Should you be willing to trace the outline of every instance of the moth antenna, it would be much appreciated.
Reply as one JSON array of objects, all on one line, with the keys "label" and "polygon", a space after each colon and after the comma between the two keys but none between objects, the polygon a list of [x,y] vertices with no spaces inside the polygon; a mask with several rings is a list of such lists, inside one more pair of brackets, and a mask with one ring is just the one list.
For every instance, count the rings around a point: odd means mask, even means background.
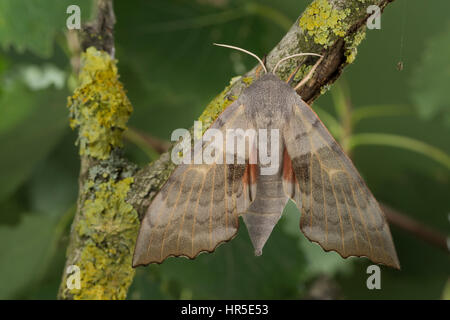
[{"label": "moth antenna", "polygon": [[261,65],[265,72],[266,74],[267,72],[267,70],[262,60],[255,54],[249,51],[239,47],[223,44],[213,43],[213,45],[229,48],[237,50],[243,52],[252,56],[258,60],[258,61]]},{"label": "moth antenna", "polygon": [[323,57],[322,55],[314,53],[297,53],[299,54],[294,54],[283,58],[279,60],[273,69],[272,73],[275,74],[276,70],[282,62],[286,61],[287,60],[295,57],[304,56],[314,56]]}]

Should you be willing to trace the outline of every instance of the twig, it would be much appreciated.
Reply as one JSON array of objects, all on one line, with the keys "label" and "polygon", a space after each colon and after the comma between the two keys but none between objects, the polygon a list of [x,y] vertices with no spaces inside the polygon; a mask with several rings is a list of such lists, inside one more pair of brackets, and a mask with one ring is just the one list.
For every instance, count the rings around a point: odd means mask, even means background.
[{"label": "twig", "polygon": [[154,160],[158,158],[160,154],[168,151],[171,145],[168,141],[165,141],[149,135],[143,132],[133,128],[129,127],[127,131],[124,134],[124,138],[129,141],[133,143],[142,149],[149,156],[150,160]]},{"label": "twig", "polygon": [[448,240],[446,236],[442,234],[438,231],[431,228],[414,219],[407,215],[395,210],[388,206],[384,204],[380,204],[380,205],[384,212],[389,223],[396,226],[401,229],[432,245],[441,249],[450,254],[450,249],[448,246]]}]

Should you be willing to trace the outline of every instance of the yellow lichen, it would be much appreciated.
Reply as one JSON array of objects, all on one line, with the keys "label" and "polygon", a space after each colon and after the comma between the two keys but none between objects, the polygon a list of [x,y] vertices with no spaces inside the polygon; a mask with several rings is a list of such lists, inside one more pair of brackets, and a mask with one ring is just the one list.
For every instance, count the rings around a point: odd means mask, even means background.
[{"label": "yellow lichen", "polygon": [[134,276],[134,270],[131,266],[132,262],[132,254],[139,224],[138,215],[131,205],[125,201],[130,186],[133,182],[133,178],[129,177],[116,182],[112,179],[99,184],[91,183],[86,183],[84,192],[90,195],[94,189],[94,197],[86,200],[82,209],[83,219],[80,219],[75,229],[80,239],[84,240],[86,245],[82,247],[77,264],[81,271],[81,288],[69,290],[74,299],[124,299]]},{"label": "yellow lichen", "polygon": [[366,34],[365,30],[365,26],[355,33],[353,37],[349,39],[345,39],[346,41],[346,52],[345,50],[346,61],[349,65],[351,63],[355,60],[357,53],[357,48],[361,42],[365,39]]},{"label": "yellow lichen", "polygon": [[[340,10],[335,8],[326,0],[314,0],[311,4],[305,11],[299,21],[299,25],[305,32],[308,36],[312,38],[315,43],[328,47],[333,41],[332,36],[344,37],[347,31],[348,26],[344,19],[349,16],[351,10],[349,8]],[[307,36],[305,40],[309,40]]]},{"label": "yellow lichen", "polygon": [[253,82],[253,78],[251,77],[245,77],[241,80],[248,86]]},{"label": "yellow lichen", "polygon": [[312,65],[310,66],[303,64],[302,64],[299,69],[294,76],[294,81],[298,82],[304,78],[306,76],[313,66]]},{"label": "yellow lichen", "polygon": [[105,52],[99,51],[93,47],[89,47],[82,56],[82,68],[79,77],[80,84],[72,96],[68,98],[68,105],[70,112],[70,127],[79,129],[79,133],[77,142],[80,147],[80,155],[88,155],[100,159],[107,159],[112,148],[116,147],[120,147],[122,143],[121,138],[123,131],[127,129],[126,124],[132,111],[132,107],[120,82],[115,60],[114,60]]}]

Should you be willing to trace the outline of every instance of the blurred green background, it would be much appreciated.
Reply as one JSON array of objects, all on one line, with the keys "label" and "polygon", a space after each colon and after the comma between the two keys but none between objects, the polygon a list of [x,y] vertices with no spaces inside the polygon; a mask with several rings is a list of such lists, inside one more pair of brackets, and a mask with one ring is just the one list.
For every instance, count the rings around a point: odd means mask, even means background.
[{"label": "blurred green background", "polygon": [[[76,3],[81,7],[82,22],[91,19],[92,2],[67,0],[0,0],[0,298],[54,299],[60,282],[71,223],[76,207],[79,156],[75,145],[76,133],[69,130],[66,98],[74,87],[65,27],[67,6]],[[368,30],[354,64],[346,68],[338,82],[312,105],[334,135],[345,145],[361,174],[378,200],[445,234],[449,234],[450,192],[450,34],[450,1],[397,0],[387,7],[381,18],[381,30]],[[210,100],[219,93],[232,77],[243,73],[256,63],[251,57],[210,45],[219,42],[241,46],[263,56],[275,45],[310,1],[166,0],[142,1],[115,1],[116,24],[115,35],[116,55],[122,80],[135,110],[129,122],[131,130],[167,140],[174,128],[189,128]],[[368,259],[343,259],[334,253],[327,253],[305,239],[298,228],[299,212],[290,204],[267,244],[262,257],[255,257],[244,224],[235,240],[219,247],[213,254],[203,254],[193,261],[171,258],[161,265],[138,269],[129,294],[129,299],[247,299],[251,298],[292,299],[312,297],[320,290],[335,298],[390,299],[437,299],[450,297],[450,260],[448,254],[395,227],[390,227],[403,270],[397,271],[382,267],[382,290],[368,290],[366,286]],[[128,158],[143,166],[152,160],[148,148],[130,138],[124,147]],[[401,72],[396,66],[401,60],[404,66]]]}]

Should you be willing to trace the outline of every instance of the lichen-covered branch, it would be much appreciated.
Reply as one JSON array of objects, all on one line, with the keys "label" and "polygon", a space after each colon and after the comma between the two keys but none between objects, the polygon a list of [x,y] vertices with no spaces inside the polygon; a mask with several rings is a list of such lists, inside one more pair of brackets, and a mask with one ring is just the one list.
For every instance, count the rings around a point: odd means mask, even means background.
[{"label": "lichen-covered branch", "polygon": [[[78,129],[81,161],[78,207],[72,227],[70,243],[67,252],[66,268],[71,265],[77,265],[81,272],[81,289],[70,289],[66,286],[67,274],[63,274],[59,297],[63,299],[123,299],[135,273],[131,267],[131,258],[139,222],[150,202],[176,167],[170,160],[170,150],[155,161],[137,172],[134,165],[121,158],[118,151],[130,112],[131,107],[119,81],[114,57],[113,26],[115,21],[111,0],[97,0],[98,9],[97,20],[85,27],[82,33],[82,57],[79,86],[69,100],[71,126]],[[382,10],[391,0],[314,0],[281,40],[266,57],[266,64],[270,71],[282,57],[301,52],[314,52],[324,56],[316,71],[308,82],[297,91],[310,104],[335,81],[344,67],[354,60],[358,46],[365,34],[366,7],[377,4]],[[236,99],[249,84],[261,74],[261,68],[255,67],[242,77],[233,80],[205,109],[200,118],[205,127],[212,123],[223,110]],[[278,70],[279,77],[286,80],[294,71],[293,87],[309,72],[316,59],[309,57],[298,60],[294,59],[285,62]]]},{"label": "lichen-covered branch", "polygon": [[58,297],[62,299],[124,299],[135,272],[131,267],[131,256],[139,222],[136,211],[125,199],[132,183],[136,167],[120,157],[118,149],[122,144],[122,134],[126,128],[126,123],[132,111],[131,105],[118,78],[117,62],[113,59],[114,47],[112,31],[115,21],[111,0],[98,0],[97,5],[97,19],[92,23],[84,27],[81,37],[82,50],[78,86],[68,101],[71,128],[79,130],[77,142],[80,148],[81,164],[77,210],[72,226],[69,246],[67,252],[66,270],[73,265],[80,269],[80,289],[67,285],[68,275],[64,271]]}]

